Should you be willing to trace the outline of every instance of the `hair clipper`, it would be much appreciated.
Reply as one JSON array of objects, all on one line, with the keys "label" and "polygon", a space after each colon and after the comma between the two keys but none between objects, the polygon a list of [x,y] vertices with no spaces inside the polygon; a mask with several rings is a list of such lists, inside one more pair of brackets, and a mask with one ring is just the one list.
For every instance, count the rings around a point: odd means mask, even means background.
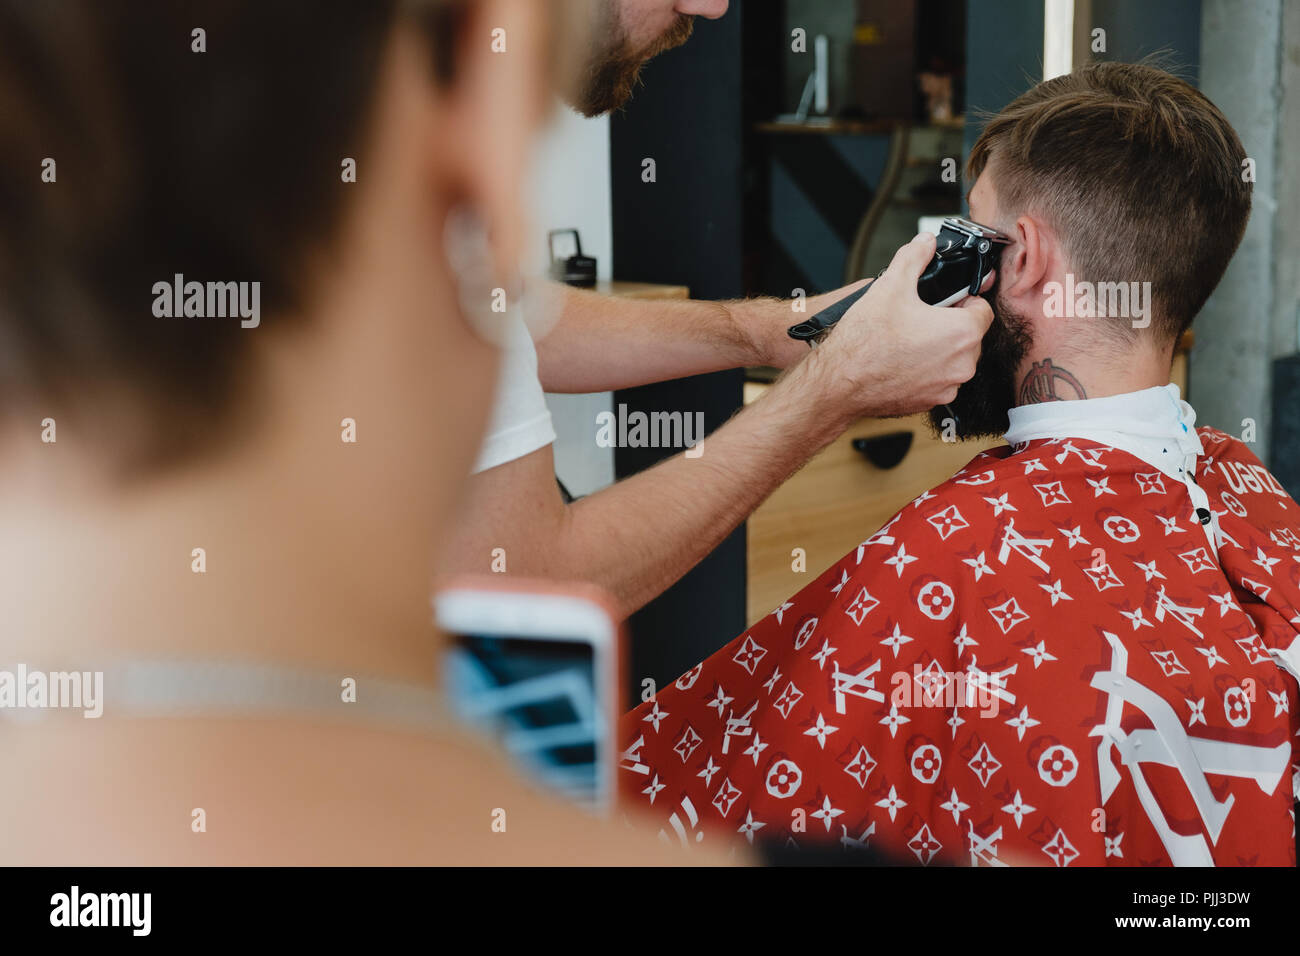
[{"label": "hair clipper", "polygon": [[[918,294],[923,302],[941,307],[952,305],[969,295],[977,295],[989,273],[997,267],[1002,250],[1012,240],[996,230],[961,218],[945,218],[937,238],[935,253],[918,280]],[[867,291],[873,281],[804,321],[789,328],[787,333],[791,338],[806,341],[813,346],[822,340],[830,330]]]}]

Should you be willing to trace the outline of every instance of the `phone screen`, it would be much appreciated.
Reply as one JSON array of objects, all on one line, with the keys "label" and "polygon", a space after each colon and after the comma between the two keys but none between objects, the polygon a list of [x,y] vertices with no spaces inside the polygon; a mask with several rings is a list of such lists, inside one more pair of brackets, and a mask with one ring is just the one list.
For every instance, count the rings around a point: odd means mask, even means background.
[{"label": "phone screen", "polygon": [[591,643],[573,640],[455,634],[443,665],[448,700],[457,719],[496,738],[526,774],[573,801],[598,812],[608,807],[607,776],[601,763],[610,729],[597,687],[595,649]]}]

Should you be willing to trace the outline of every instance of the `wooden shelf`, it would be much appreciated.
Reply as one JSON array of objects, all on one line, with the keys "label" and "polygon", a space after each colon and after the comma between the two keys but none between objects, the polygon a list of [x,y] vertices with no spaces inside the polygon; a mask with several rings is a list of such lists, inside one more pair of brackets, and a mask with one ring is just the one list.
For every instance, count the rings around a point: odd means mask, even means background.
[{"label": "wooden shelf", "polygon": [[827,123],[802,123],[769,121],[755,124],[755,129],[760,132],[782,134],[857,135],[886,135],[892,133],[895,128],[905,124],[899,120],[855,121],[833,120]]},{"label": "wooden shelf", "polygon": [[690,299],[689,286],[615,280],[599,280],[593,290],[604,295],[633,299],[648,300],[673,299]]},{"label": "wooden shelf", "polygon": [[753,127],[759,132],[779,134],[860,135],[888,135],[901,126],[917,129],[935,128],[946,130],[960,130],[964,128],[964,117],[956,117],[950,121],[915,124],[911,122],[897,119],[857,120],[832,119],[827,122],[809,122],[799,123],[784,121],[768,121],[756,123]]}]

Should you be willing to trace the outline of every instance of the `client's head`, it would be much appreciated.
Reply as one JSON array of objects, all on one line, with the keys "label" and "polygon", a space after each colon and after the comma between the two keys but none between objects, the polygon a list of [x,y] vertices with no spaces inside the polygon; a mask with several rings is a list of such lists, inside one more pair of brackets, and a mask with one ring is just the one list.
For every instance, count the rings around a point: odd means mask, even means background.
[{"label": "client's head", "polygon": [[1037,85],[992,118],[975,144],[968,162],[970,218],[1008,234],[1013,241],[1003,252],[991,297],[995,315],[974,377],[961,388],[954,403],[930,412],[936,429],[954,417],[958,437],[997,436],[1008,428],[1007,410],[1017,404],[1099,397],[1167,382],[1173,349],[1221,278],[1244,233],[1252,199],[1244,149],[1227,119],[1206,97],[1183,80],[1146,64],[1098,63]]}]

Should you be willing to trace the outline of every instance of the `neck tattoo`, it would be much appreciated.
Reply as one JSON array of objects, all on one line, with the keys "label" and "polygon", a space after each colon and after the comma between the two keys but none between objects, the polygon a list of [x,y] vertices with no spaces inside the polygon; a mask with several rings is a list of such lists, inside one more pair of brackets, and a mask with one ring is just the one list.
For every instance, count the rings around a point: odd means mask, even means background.
[{"label": "neck tattoo", "polygon": [[1041,362],[1034,363],[1024,378],[1018,396],[1018,404],[1023,405],[1057,401],[1080,400],[1087,398],[1086,392],[1081,383],[1068,371],[1054,365],[1050,358],[1046,358]]}]

